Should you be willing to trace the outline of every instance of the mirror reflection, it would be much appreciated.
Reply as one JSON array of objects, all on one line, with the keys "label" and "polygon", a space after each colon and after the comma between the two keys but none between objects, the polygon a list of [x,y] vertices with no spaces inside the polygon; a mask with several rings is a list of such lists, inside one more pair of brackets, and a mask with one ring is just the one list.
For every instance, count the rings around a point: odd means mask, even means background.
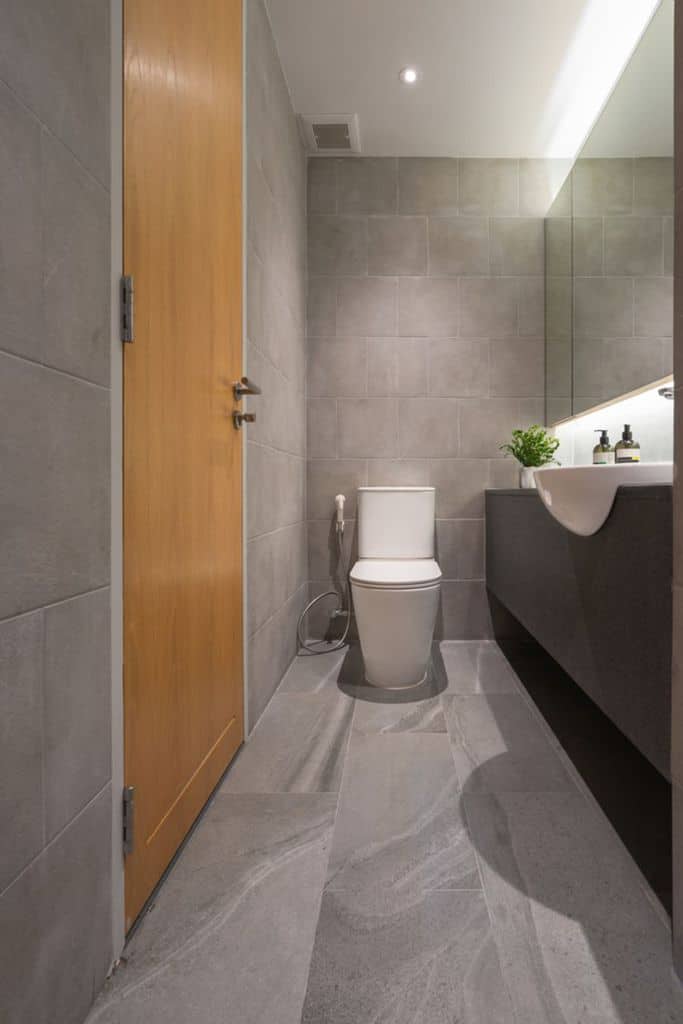
[{"label": "mirror reflection", "polygon": [[672,373],[672,312],[674,170],[673,147],[673,0],[663,0],[575,162],[546,219],[546,418],[550,424],[653,382]]}]

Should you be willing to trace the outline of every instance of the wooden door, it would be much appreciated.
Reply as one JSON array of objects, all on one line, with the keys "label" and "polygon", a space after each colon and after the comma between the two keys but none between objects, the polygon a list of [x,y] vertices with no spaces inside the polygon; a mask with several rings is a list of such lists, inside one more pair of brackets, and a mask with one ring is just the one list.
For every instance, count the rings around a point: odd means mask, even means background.
[{"label": "wooden door", "polygon": [[242,3],[232,0],[124,0],[124,273],[135,278],[135,338],[124,347],[124,638],[125,784],[135,788],[135,845],[125,864],[127,927],[131,926],[243,739],[242,624],[242,437],[232,424],[232,384],[242,373]]}]

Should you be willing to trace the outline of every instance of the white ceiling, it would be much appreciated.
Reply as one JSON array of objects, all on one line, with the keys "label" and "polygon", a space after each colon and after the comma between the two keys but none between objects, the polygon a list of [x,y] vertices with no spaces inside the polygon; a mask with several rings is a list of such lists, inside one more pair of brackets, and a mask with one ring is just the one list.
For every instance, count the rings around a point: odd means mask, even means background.
[{"label": "white ceiling", "polygon": [[[618,77],[658,0],[266,0],[279,53],[297,114],[359,113],[362,153],[373,155],[397,155],[499,157],[574,156]],[[399,84],[398,71],[410,63],[421,70],[422,79],[413,89]]]}]

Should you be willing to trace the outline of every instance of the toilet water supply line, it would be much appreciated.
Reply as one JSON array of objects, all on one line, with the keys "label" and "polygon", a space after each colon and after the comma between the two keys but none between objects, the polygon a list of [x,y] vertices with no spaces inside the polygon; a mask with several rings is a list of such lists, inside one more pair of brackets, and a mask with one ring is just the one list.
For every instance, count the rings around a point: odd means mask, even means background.
[{"label": "toilet water supply line", "polygon": [[[345,525],[344,518],[344,511],[345,497],[342,493],[335,496],[336,518],[335,529],[338,561],[340,572],[340,593],[336,590],[331,590],[319,595],[310,601],[302,611],[297,624],[297,637],[300,647],[309,653],[315,655],[327,653],[341,648],[345,643],[349,631],[351,618],[350,609],[350,592],[348,580],[348,569],[344,564],[343,538]],[[338,601],[338,606],[332,613],[332,617],[346,617],[346,623],[341,637],[333,643],[323,640],[307,640],[303,634],[303,625],[305,618],[310,610],[321,601],[330,597],[336,597]]]}]

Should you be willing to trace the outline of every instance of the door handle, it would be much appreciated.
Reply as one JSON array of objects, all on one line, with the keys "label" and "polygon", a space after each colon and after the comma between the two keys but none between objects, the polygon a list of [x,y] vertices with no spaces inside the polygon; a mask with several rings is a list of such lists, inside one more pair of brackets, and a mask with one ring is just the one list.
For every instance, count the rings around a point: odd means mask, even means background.
[{"label": "door handle", "polygon": [[242,397],[248,395],[261,395],[261,388],[255,384],[247,377],[243,376],[239,380],[234,382],[232,386],[235,399],[237,401],[241,400]]},{"label": "door handle", "polygon": [[236,430],[240,430],[244,422],[245,423],[253,423],[256,419],[256,413],[245,413],[235,410],[232,414],[233,424]]}]

